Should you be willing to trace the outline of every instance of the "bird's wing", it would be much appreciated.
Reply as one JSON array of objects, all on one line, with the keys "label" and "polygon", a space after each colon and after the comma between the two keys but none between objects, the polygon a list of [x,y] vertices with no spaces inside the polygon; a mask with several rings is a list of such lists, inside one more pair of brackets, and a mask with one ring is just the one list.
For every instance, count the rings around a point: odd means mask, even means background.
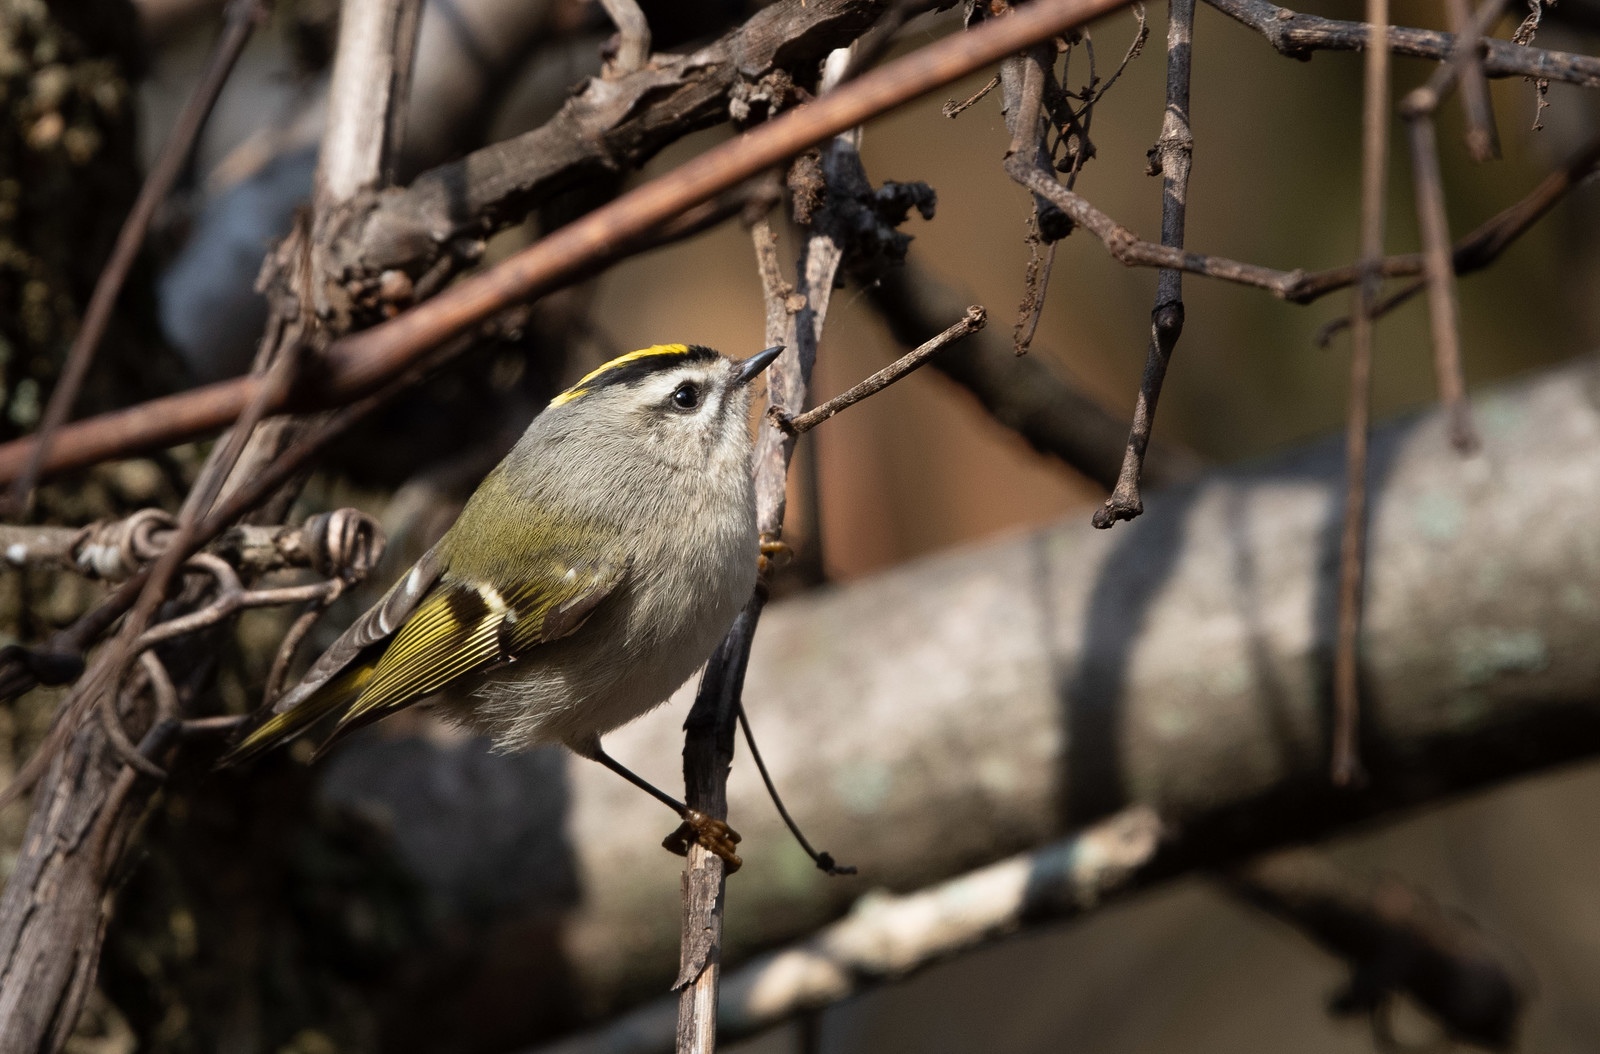
[{"label": "bird's wing", "polygon": [[497,588],[487,582],[446,575],[403,624],[340,721],[339,731],[373,720],[439,690],[465,675],[483,672],[516,660],[537,645],[564,637],[577,630],[621,581],[629,562],[618,555],[590,553],[575,560],[550,559],[534,564],[524,582],[515,588]]},{"label": "bird's wing", "polygon": [[375,671],[384,642],[414,612],[440,579],[443,562],[435,545],[371,608],[361,616],[315,661],[297,685],[276,702],[273,715],[234,746],[219,760],[219,768],[239,763],[294,738],[360,695]]},{"label": "bird's wing", "polygon": [[437,545],[422,556],[412,568],[375,604],[349,627],[310,667],[297,685],[274,705],[274,712],[282,713],[293,709],[312,696],[360,658],[371,646],[387,639],[408,619],[434,587],[441,575],[442,562]]}]

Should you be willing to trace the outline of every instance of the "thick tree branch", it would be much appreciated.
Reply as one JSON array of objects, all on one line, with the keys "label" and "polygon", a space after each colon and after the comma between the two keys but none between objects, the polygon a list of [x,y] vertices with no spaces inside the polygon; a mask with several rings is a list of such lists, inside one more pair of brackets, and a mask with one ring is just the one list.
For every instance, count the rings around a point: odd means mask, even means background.
[{"label": "thick tree branch", "polygon": [[351,275],[372,274],[393,267],[421,276],[460,240],[477,241],[501,226],[515,222],[556,193],[597,178],[619,176],[635,170],[664,147],[690,133],[726,121],[732,99],[748,119],[792,102],[790,71],[812,63],[864,32],[889,5],[885,0],[785,0],[762,9],[744,25],[688,56],[655,56],[655,62],[619,76],[587,81],[554,118],[533,130],[424,173],[407,188],[379,198],[341,249]]},{"label": "thick tree branch", "polygon": [[[1600,360],[1592,358],[1476,397],[1491,430],[1481,457],[1465,463],[1449,448],[1444,414],[1375,429],[1363,743],[1368,782],[1357,792],[1337,792],[1326,780],[1336,557],[1344,469],[1338,440],[1146,497],[1146,514],[1112,533],[1074,519],[1027,537],[916,562],[868,581],[772,605],[764,614],[743,690],[772,774],[814,837],[861,870],[856,880],[823,877],[792,843],[751,766],[736,765],[729,786],[729,818],[745,835],[721,948],[727,965],[811,933],[871,888],[910,891],[1060,838],[1063,832],[1130,804],[1149,804],[1177,834],[1156,874],[1237,861],[1267,846],[1316,838],[1340,825],[1600,752],[1600,612],[1576,599],[1600,591],[1600,567],[1588,559],[1600,488],[1585,485],[1600,438]],[[568,847],[553,870],[581,877],[581,893],[556,882],[525,907],[535,919],[562,911],[562,952],[572,987],[545,997],[598,1016],[665,989],[678,968],[680,872],[658,848],[660,809],[594,765],[566,763],[558,803],[535,809],[509,786],[526,764],[483,757],[481,746],[439,747],[375,737],[352,742],[327,760],[325,799],[391,817],[420,876],[439,845],[457,845],[462,823]],[[651,774],[669,775],[687,692],[671,705],[614,734],[607,745]],[[466,802],[420,803],[409,790],[471,771],[484,793]],[[459,865],[503,883],[493,851],[463,852]]]}]

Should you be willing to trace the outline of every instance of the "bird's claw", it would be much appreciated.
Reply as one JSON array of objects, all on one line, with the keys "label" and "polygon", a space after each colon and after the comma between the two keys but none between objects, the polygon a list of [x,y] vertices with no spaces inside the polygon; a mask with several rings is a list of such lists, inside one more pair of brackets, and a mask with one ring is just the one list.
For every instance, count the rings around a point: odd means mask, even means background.
[{"label": "bird's claw", "polygon": [[679,855],[687,855],[690,845],[697,843],[724,861],[727,875],[736,872],[742,865],[742,861],[733,848],[742,840],[740,835],[724,822],[692,809],[685,812],[682,824],[663,841],[663,847]]},{"label": "bird's claw", "polygon": [[764,534],[760,541],[759,569],[764,574],[775,568],[786,564],[794,557],[794,550],[787,542],[770,534]]}]

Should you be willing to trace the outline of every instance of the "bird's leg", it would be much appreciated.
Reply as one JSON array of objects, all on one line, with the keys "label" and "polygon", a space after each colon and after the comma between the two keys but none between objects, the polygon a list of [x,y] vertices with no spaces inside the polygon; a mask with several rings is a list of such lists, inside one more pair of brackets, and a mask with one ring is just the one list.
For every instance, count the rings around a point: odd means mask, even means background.
[{"label": "bird's leg", "polygon": [[679,855],[686,855],[690,844],[697,842],[725,861],[729,875],[738,870],[742,862],[733,849],[742,837],[724,822],[689,807],[634,773],[604,751],[597,736],[589,740],[567,744],[579,756],[596,761],[671,808],[683,821],[682,825],[663,841],[663,847]]}]

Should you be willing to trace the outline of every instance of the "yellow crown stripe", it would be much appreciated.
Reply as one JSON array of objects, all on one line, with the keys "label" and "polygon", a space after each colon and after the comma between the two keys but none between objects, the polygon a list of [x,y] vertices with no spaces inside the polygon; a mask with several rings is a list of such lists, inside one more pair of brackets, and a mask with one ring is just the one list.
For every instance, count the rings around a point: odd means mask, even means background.
[{"label": "yellow crown stripe", "polygon": [[630,352],[607,362],[585,375],[568,389],[555,397],[549,405],[553,407],[565,404],[586,394],[588,390],[586,386],[607,372],[635,361],[652,356],[671,355],[683,356],[688,354],[688,347],[683,344],[666,344],[652,346]]}]

